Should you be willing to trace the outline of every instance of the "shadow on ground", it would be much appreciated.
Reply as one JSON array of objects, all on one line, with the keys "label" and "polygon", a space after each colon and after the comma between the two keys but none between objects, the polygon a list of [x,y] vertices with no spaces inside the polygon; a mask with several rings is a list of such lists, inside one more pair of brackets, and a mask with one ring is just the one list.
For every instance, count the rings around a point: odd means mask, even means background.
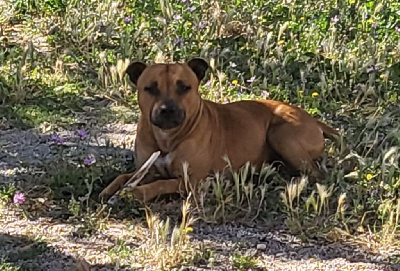
[{"label": "shadow on ground", "polygon": [[[76,266],[79,260],[61,251],[55,246],[53,246],[45,242],[32,239],[25,236],[18,236],[2,233],[0,236],[0,255],[2,255],[2,259],[0,262],[0,267],[5,268],[1,270],[7,270],[6,267],[10,270],[19,270],[23,271],[42,270],[76,270]],[[116,266],[111,264],[91,265],[92,270],[115,270]],[[120,270],[133,270],[122,267]]]}]

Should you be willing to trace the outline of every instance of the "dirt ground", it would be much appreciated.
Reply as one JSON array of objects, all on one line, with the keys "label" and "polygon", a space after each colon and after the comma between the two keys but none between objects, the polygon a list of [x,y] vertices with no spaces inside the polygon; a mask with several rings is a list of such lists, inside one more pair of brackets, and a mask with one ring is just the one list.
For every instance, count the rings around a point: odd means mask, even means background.
[{"label": "dirt ground", "polygon": [[[231,263],[236,254],[247,255],[257,260],[257,265],[248,270],[400,270],[400,265],[389,264],[390,253],[369,250],[366,246],[343,242],[324,242],[320,240],[304,243],[297,237],[287,233],[283,225],[273,229],[259,226],[245,226],[232,223],[225,225],[208,225],[204,223],[196,223],[191,234],[191,241],[212,250],[214,254],[207,260],[201,261],[191,266],[181,266],[179,270],[237,270]],[[83,259],[92,265],[92,270],[143,270],[143,267],[122,267],[115,259],[110,257],[109,251],[123,238],[131,248],[139,247],[142,237],[137,234],[130,219],[118,220],[112,219],[108,220],[105,227],[88,236],[80,236],[76,234],[82,223],[69,221],[57,215],[58,206],[50,202],[45,204],[48,211],[46,216],[30,219],[22,215],[21,211],[11,206],[2,206],[0,220],[0,253],[7,262],[15,266],[21,266],[25,270],[73,270],[78,260]],[[14,183],[18,186],[31,187],[33,191],[38,186],[48,163],[61,163],[59,154],[54,151],[48,134],[40,133],[36,130],[25,130],[12,129],[0,131],[0,184]],[[132,155],[132,145],[125,145],[125,149],[118,148],[122,142],[133,142],[135,131],[135,125],[111,125],[91,130],[96,139],[87,146],[99,155],[108,140],[114,141],[115,151],[128,157]],[[74,130],[58,132],[63,141],[63,156],[68,155],[73,157],[81,151],[77,146],[78,139]],[[171,208],[176,208],[172,201]]]}]

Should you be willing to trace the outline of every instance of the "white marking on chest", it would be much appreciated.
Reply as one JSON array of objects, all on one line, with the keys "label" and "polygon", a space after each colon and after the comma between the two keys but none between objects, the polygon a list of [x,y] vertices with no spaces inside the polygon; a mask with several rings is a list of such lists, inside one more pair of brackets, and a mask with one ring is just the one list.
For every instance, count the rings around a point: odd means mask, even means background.
[{"label": "white marking on chest", "polygon": [[[168,153],[167,155],[162,155],[162,157],[169,155],[168,151],[169,152],[171,149],[171,137],[169,133],[161,130],[161,131],[158,132],[156,136],[156,140],[158,144],[160,149],[165,153]],[[160,156],[159,159],[161,158]]]},{"label": "white marking on chest", "polygon": [[160,139],[165,140],[167,140],[169,138],[169,134],[165,131],[161,130],[159,133],[160,137]]},{"label": "white marking on chest", "polygon": [[155,162],[154,165],[157,169],[163,176],[167,177],[171,174],[170,170],[172,161],[173,161],[174,155],[173,153],[168,153],[168,154],[160,156]]}]

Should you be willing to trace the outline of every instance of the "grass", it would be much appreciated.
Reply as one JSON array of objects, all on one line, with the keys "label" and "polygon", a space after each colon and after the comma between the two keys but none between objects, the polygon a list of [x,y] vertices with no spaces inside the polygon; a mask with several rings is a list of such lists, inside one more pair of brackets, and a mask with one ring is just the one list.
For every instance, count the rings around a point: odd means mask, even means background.
[{"label": "grass", "polygon": [[134,262],[135,268],[144,268],[160,270],[166,270],[171,268],[178,267],[182,263],[193,262],[200,256],[197,252],[197,245],[191,243],[189,233],[193,230],[192,226],[194,220],[190,211],[190,204],[187,199],[182,206],[182,216],[181,223],[171,228],[170,219],[162,220],[150,210],[146,211],[146,220],[148,236],[138,248],[134,248],[122,240],[118,240],[117,246],[113,247],[108,253],[113,261],[118,261],[122,264],[126,265]]},{"label": "grass", "polygon": [[256,263],[254,259],[252,257],[236,254],[233,259],[233,265],[236,269],[237,270],[248,270],[252,268],[256,267]]},{"label": "grass", "polygon": [[8,263],[4,263],[0,262],[0,266],[1,270],[8,271],[17,271],[21,270],[21,269],[12,265]]},{"label": "grass", "polygon": [[[165,0],[155,3],[144,1],[87,0],[75,1],[52,0],[40,1],[7,0],[0,3],[0,128],[35,129],[45,134],[83,126],[86,130],[118,122],[135,123],[138,118],[136,92],[122,75],[125,67],[133,58],[145,61],[184,61],[193,56],[201,56],[209,60],[212,69],[200,89],[203,97],[222,103],[244,99],[267,98],[285,101],[301,106],[314,116],[341,130],[352,151],[345,158],[331,143],[327,143],[327,159],[320,162],[329,172],[327,180],[316,184],[309,183],[306,176],[292,180],[267,165],[261,173],[254,172],[248,163],[240,172],[234,172],[231,180],[222,173],[206,180],[191,200],[194,216],[210,223],[240,222],[245,223],[264,223],[271,221],[285,224],[289,230],[305,239],[316,236],[332,237],[335,241],[343,236],[351,236],[379,249],[397,244],[399,235],[400,139],[400,110],[399,106],[400,70],[400,4],[395,0],[372,1],[365,0],[253,1],[191,1]],[[96,135],[90,135],[87,140],[80,140],[76,151],[70,152],[63,144],[50,146],[52,151],[58,153],[59,163],[43,164],[44,175],[34,180],[40,185],[33,187],[0,186],[0,201],[9,206],[16,191],[25,191],[27,202],[14,208],[23,208],[28,217],[33,216],[42,199],[58,204],[67,210],[69,219],[83,220],[85,226],[76,233],[85,236],[103,227],[109,216],[134,216],[146,221],[150,237],[147,249],[155,252],[163,260],[161,268],[172,268],[171,259],[180,264],[196,262],[195,254],[212,259],[209,248],[192,248],[184,228],[190,227],[184,223],[170,232],[169,221],[146,214],[137,204],[129,199],[111,209],[98,202],[96,196],[106,183],[121,172],[132,170],[131,161],[110,152],[115,146],[108,142],[103,153],[96,153],[90,148],[91,140],[96,141]],[[147,260],[142,248],[132,248],[122,242],[110,252],[115,261],[135,256]],[[252,261],[239,255],[234,258],[232,265],[240,269],[251,267]],[[92,154],[97,161],[92,165],[85,165],[84,160]],[[0,269],[19,270],[0,262]],[[355,163],[349,173],[347,168],[349,158]],[[186,247],[190,248],[187,254],[181,253]],[[149,207],[157,209],[156,203]]]}]

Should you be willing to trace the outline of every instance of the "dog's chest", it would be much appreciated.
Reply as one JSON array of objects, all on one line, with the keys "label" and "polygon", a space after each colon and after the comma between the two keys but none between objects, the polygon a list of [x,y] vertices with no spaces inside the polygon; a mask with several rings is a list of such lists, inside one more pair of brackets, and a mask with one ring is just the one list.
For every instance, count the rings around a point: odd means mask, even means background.
[{"label": "dog's chest", "polygon": [[[164,156],[166,157],[169,155],[174,146],[173,147],[173,142],[174,142],[169,135],[169,134],[163,131],[160,131],[156,136],[156,138],[157,144],[161,151],[165,153],[168,153]],[[165,158],[166,162],[168,159],[168,158]]]},{"label": "dog's chest", "polygon": [[174,155],[174,153],[169,153],[162,155],[155,161],[154,165],[159,173],[165,178],[170,178],[174,176],[171,176],[172,172],[171,171],[171,166],[173,161]]}]

